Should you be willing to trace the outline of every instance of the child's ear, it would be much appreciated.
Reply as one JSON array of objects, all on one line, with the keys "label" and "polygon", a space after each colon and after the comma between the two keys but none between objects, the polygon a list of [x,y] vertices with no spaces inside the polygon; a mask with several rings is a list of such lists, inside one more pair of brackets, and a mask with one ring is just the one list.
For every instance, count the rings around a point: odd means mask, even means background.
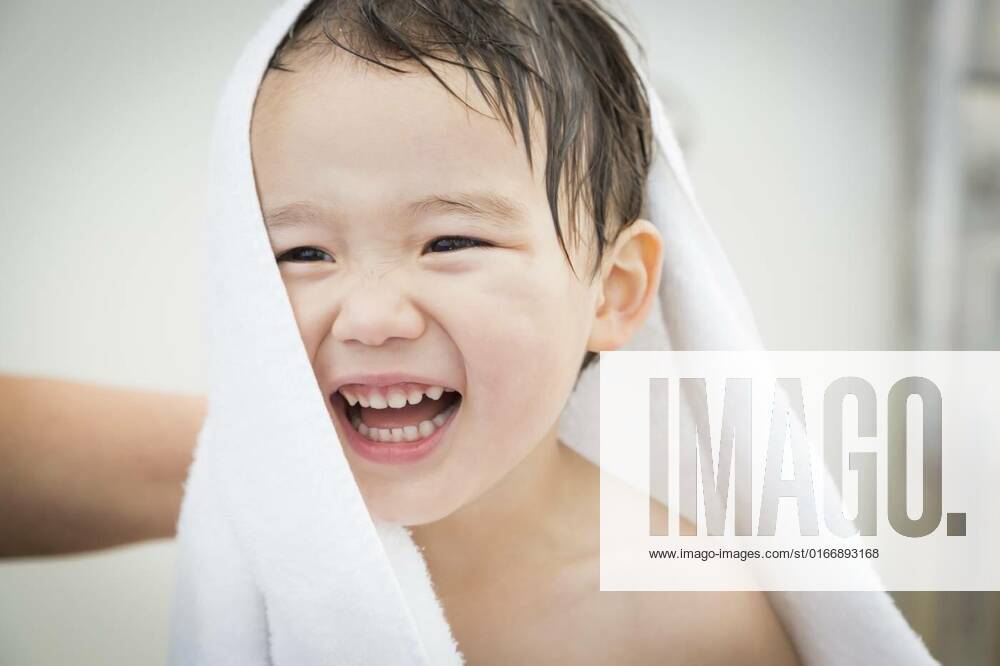
[{"label": "child's ear", "polygon": [[600,282],[594,320],[587,346],[588,351],[608,351],[617,349],[626,343],[644,322],[657,295],[660,280],[663,251],[663,241],[658,229],[648,220],[638,219],[622,231],[602,262]]}]

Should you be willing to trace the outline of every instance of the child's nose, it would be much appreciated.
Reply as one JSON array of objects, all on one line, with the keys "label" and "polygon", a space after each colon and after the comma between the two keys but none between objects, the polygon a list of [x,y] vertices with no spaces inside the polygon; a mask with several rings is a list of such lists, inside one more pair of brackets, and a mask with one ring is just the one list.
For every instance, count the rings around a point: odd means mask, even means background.
[{"label": "child's nose", "polygon": [[339,341],[355,340],[369,346],[379,346],[393,338],[416,339],[423,333],[425,326],[423,315],[397,280],[384,276],[378,277],[371,275],[366,279],[359,281],[345,297],[332,326],[331,334]]}]

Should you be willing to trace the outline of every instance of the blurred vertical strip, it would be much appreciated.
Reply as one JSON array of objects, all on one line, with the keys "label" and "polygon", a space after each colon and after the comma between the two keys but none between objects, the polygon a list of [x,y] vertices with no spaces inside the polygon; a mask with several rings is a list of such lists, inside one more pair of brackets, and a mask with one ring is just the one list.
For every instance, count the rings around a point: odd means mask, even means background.
[{"label": "blurred vertical strip", "polygon": [[[914,147],[912,181],[913,209],[916,226],[913,304],[917,349],[997,349],[1000,342],[1000,0],[915,0],[910,4],[912,24],[909,59],[911,99],[917,113],[909,117]],[[904,613],[941,663],[980,666],[1000,664],[1000,592],[965,592],[900,592],[892,594]]]},{"label": "blurred vertical strip", "polygon": [[971,29],[974,16],[974,0],[931,0],[914,4],[914,8],[923,15],[925,50],[920,67],[919,114],[917,122],[920,129],[917,137],[919,154],[916,193],[917,234],[917,342],[920,349],[952,349],[956,342],[957,271],[961,236],[961,192],[959,118],[960,93],[968,63]]}]

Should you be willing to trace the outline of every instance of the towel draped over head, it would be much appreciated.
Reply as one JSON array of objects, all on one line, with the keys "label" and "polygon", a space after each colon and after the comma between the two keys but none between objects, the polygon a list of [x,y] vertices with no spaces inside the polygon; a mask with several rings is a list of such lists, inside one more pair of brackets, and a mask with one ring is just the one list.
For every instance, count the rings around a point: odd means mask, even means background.
[{"label": "towel draped over head", "polygon": [[[308,358],[264,226],[251,163],[250,125],[255,96],[272,54],[307,2],[290,0],[275,9],[249,43],[228,80],[216,118],[210,163],[209,208],[205,223],[204,314],[209,338],[210,390],[208,414],[198,439],[178,526],[179,553],[170,638],[171,665],[307,666],[325,664],[459,664],[463,661],[436,596],[423,559],[405,528],[375,521],[367,511],[342,450]],[[677,143],[653,90],[647,86],[653,120],[655,155],[647,187],[649,217],[663,233],[665,249],[659,302],[628,348],[690,350],[761,349],[760,341],[748,303],[723,251],[697,205]],[[822,593],[770,592],[771,601],[804,660],[809,664],[934,663],[884,592]],[[592,365],[579,380],[560,421],[560,439],[593,461],[598,458],[598,369]]]}]

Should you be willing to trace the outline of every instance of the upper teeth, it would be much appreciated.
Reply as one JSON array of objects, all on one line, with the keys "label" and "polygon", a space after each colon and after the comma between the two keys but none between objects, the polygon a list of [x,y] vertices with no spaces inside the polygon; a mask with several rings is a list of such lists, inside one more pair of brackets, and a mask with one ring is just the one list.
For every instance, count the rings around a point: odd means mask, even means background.
[{"label": "upper teeth", "polygon": [[384,409],[388,407],[401,408],[408,404],[415,405],[422,401],[425,395],[434,400],[439,399],[444,392],[450,392],[454,390],[440,386],[426,386],[415,384],[408,384],[389,387],[339,388],[339,391],[351,406],[359,404],[363,407],[368,407],[376,409]]}]

